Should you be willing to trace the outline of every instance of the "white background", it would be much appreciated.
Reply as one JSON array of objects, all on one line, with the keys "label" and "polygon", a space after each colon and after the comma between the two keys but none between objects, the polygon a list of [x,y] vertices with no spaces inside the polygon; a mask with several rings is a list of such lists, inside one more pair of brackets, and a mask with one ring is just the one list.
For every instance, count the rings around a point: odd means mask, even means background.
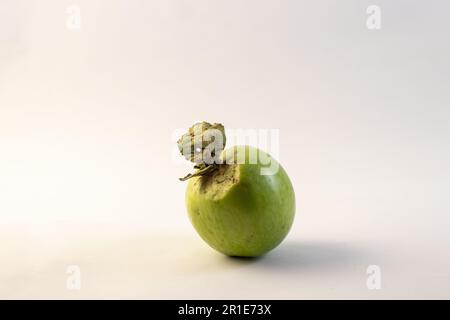
[{"label": "white background", "polygon": [[[157,0],[64,1],[0,0],[0,298],[291,298],[450,298],[449,112],[450,49],[447,1],[293,1]],[[189,223],[184,206],[185,185],[176,179],[190,171],[190,164],[173,161],[173,132],[201,120],[220,122],[230,129],[280,129],[280,161],[292,180],[297,197],[297,217],[289,235],[278,249],[257,260],[231,259],[218,254],[201,241]],[[366,8],[373,3],[381,7],[381,30],[368,30]],[[81,267],[81,290],[67,290],[67,269],[71,264]],[[81,8],[81,30],[67,29],[67,6],[74,4]],[[366,285],[368,265],[381,267],[381,290],[369,290]]]}]

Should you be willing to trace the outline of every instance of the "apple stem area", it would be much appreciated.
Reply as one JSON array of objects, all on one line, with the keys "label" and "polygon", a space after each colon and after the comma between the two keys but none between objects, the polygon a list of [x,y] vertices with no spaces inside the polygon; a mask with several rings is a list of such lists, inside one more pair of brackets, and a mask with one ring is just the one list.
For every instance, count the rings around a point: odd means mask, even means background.
[{"label": "apple stem area", "polygon": [[[203,176],[207,176],[218,169],[219,165],[217,161],[226,144],[226,139],[224,126],[222,124],[218,123],[211,124],[207,122],[201,122],[193,125],[177,142],[178,148],[181,154],[188,160],[194,163],[195,172],[187,174],[185,177],[179,178],[180,181],[185,181],[194,177]],[[204,161],[207,159],[212,161]]]}]

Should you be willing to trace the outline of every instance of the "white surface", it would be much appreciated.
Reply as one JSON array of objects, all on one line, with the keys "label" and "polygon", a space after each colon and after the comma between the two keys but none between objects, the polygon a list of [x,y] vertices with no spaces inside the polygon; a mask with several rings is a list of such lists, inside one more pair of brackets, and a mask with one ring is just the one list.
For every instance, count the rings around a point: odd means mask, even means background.
[{"label": "white surface", "polygon": [[[77,1],[82,13],[80,31],[67,30],[65,1],[30,1],[2,0],[0,4],[0,298],[435,298],[450,298],[449,125],[450,80],[448,3],[444,1],[377,1],[382,9],[382,30],[369,32],[366,27],[366,8],[372,1],[242,1],[231,4],[227,1]],[[184,184],[176,180],[190,169],[188,164],[181,165],[172,160],[172,133],[199,120],[223,122],[228,128],[280,129],[280,161],[292,179],[298,199],[297,219],[288,237],[279,248],[259,260],[239,260],[223,257],[207,247],[197,236],[188,222],[184,207]],[[67,266],[78,265],[81,269],[82,290],[73,291],[66,289]],[[378,265],[381,269],[382,289],[367,290],[367,266]]]}]

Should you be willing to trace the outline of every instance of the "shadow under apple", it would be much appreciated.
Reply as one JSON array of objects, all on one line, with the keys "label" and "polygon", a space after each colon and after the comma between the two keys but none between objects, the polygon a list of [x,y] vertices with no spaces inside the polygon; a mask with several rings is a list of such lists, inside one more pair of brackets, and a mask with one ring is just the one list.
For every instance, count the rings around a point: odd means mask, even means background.
[{"label": "shadow under apple", "polygon": [[237,257],[224,257],[227,263],[237,266],[244,266],[251,265],[260,269],[266,268],[267,269],[282,271],[292,271],[301,269],[318,268],[327,268],[345,265],[358,264],[367,258],[367,253],[364,253],[348,244],[344,243],[329,242],[296,242],[291,241],[283,244],[263,256],[255,258]]}]

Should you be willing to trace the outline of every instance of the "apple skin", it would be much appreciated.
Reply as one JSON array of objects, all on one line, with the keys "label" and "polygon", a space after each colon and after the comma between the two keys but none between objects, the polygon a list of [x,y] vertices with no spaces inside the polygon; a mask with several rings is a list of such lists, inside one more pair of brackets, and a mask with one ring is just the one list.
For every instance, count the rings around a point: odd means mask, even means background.
[{"label": "apple skin", "polygon": [[[210,195],[200,192],[203,177],[197,177],[190,179],[186,192],[186,206],[192,224],[202,239],[214,249],[228,256],[255,257],[262,255],[279,245],[288,233],[293,223],[295,212],[295,194],[288,175],[281,166],[274,175],[260,175],[260,169],[264,166],[260,164],[250,164],[248,160],[248,151],[255,148],[247,146],[236,146],[231,149],[240,151],[247,150],[246,162],[238,165],[239,175],[239,182],[230,187],[221,199],[213,199]],[[255,149],[259,152],[263,153],[263,151]],[[270,161],[276,161],[272,157]]]}]

